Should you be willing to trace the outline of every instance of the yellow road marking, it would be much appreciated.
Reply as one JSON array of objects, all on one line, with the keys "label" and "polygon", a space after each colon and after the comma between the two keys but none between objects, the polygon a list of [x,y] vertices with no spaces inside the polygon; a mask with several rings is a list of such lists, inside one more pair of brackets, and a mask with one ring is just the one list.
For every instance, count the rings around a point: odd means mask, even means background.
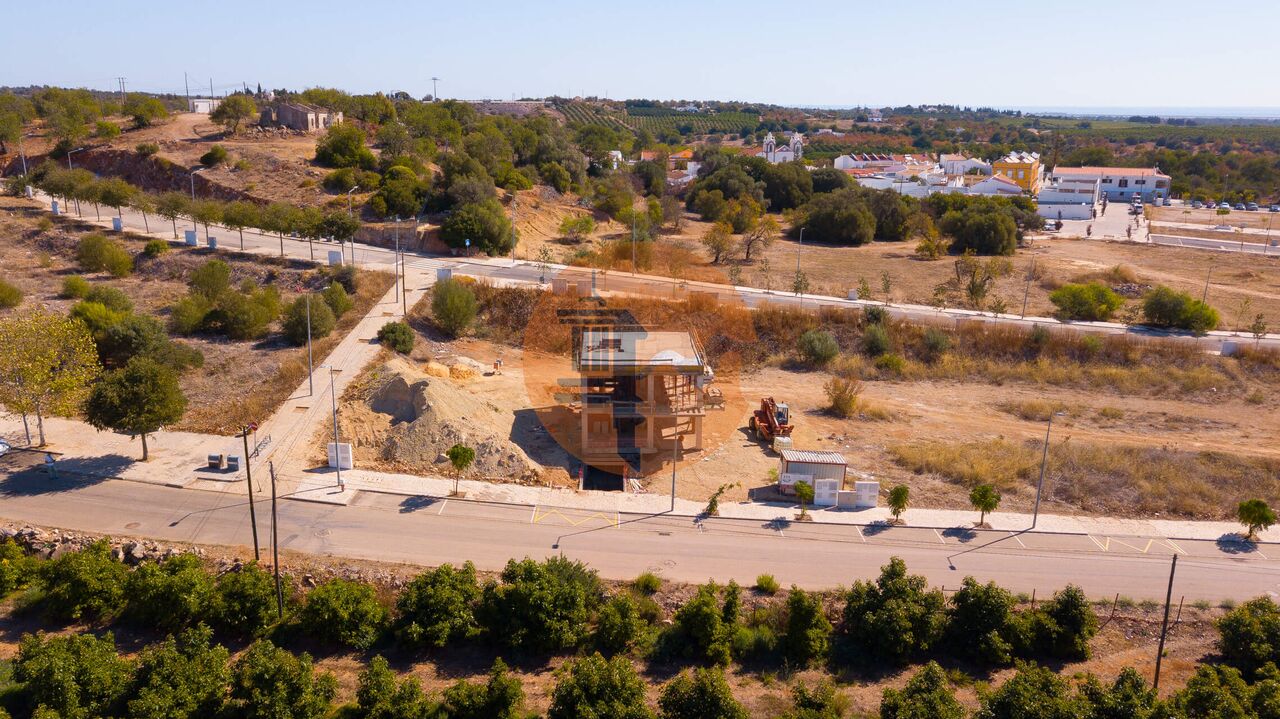
[{"label": "yellow road marking", "polygon": [[600,512],[595,512],[575,518],[565,514],[554,508],[541,512],[535,507],[533,523],[538,523],[554,515],[563,520],[571,526],[577,527],[589,521],[596,519],[602,520],[606,524],[611,524],[616,527],[620,524],[619,518],[616,512],[615,517],[611,518],[604,513]]}]

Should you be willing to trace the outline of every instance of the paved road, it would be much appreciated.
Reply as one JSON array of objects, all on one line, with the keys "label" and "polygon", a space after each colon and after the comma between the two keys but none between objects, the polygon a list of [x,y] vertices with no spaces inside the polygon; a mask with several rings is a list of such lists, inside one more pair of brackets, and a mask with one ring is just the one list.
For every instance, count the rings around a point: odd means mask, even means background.
[{"label": "paved road", "polygon": [[[619,514],[365,493],[346,506],[286,500],[279,503],[281,548],[300,552],[424,565],[470,560],[486,571],[498,569],[510,558],[562,555],[585,561],[607,578],[628,579],[648,569],[676,581],[729,580],[750,584],[759,573],[773,573],[780,582],[815,589],[846,585],[856,579],[873,577],[890,556],[899,556],[935,585],[955,587],[965,575],[995,580],[1014,591],[1046,594],[1070,582],[1099,597],[1120,594],[1138,599],[1163,597],[1170,555],[1180,553],[1175,598],[1240,600],[1280,590],[1280,548],[1265,544],[1260,551],[1234,544],[1029,533],[941,531],[919,528],[858,527],[712,519],[698,524],[688,517]],[[251,546],[249,515],[244,497],[129,482],[49,480],[40,469],[15,472],[0,481],[0,518],[96,532],[208,544]],[[269,502],[260,497],[257,506],[263,547],[267,547]]]},{"label": "paved road", "polygon": [[[724,300],[737,299],[752,307],[767,303],[789,306],[809,306],[862,307],[878,303],[814,295],[798,296],[788,293],[769,293],[759,289],[694,282],[683,283],[667,278],[616,272],[597,272],[595,280],[600,291],[666,297],[686,297],[691,292],[714,294]],[[931,307],[916,305],[895,305],[886,309],[893,316],[916,321],[952,321],[970,319],[1023,326],[1039,325],[1056,332],[1086,331],[1107,334],[1131,334],[1143,337],[1157,337],[1196,344],[1208,350],[1217,350],[1225,339],[1234,339],[1230,332],[1213,332],[1201,337],[1112,323],[1061,323],[1051,318],[1008,315],[993,316],[954,308],[941,311]],[[407,266],[428,272],[447,267],[460,274],[537,286],[543,277],[589,286],[593,278],[590,269],[557,267],[546,273],[534,263],[495,258],[467,259],[429,256],[423,252],[407,253]],[[336,244],[280,237],[246,229],[243,234],[245,250],[265,254],[283,254],[292,258],[325,260],[329,251],[338,249]],[[388,249],[359,243],[346,246],[358,266],[371,266],[390,271],[396,253]],[[212,233],[222,248],[240,249],[239,233],[215,227]],[[146,224],[141,215],[126,209],[123,214],[124,226],[140,233]],[[149,225],[155,235],[172,237],[170,226],[162,218],[150,217]],[[1262,346],[1280,347],[1280,335],[1272,334],[1260,341]],[[204,245],[205,229],[200,226],[198,236]],[[179,232],[190,229],[191,225],[178,223]],[[82,219],[93,221],[94,214],[87,212]],[[109,224],[110,214],[104,214],[103,224]]]},{"label": "paved road", "polygon": [[1235,241],[1192,237],[1164,234],[1151,234],[1151,242],[1156,244],[1230,252],[1239,252],[1264,256],[1280,258],[1280,248],[1270,246],[1266,244],[1252,241]]}]

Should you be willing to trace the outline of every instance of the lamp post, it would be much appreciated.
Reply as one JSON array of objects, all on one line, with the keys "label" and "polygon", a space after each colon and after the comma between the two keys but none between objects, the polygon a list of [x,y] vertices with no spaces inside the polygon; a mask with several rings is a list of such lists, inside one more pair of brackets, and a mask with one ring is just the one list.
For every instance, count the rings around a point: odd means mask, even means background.
[{"label": "lamp post", "polygon": [[[197,173],[207,168],[199,167],[190,171],[189,176],[191,200],[194,203],[196,199],[194,188],[194,178]],[[193,210],[192,214],[193,226],[193,231],[198,230],[195,215]]]},{"label": "lamp post", "polygon": [[[352,193],[353,193],[361,188],[358,184],[346,192],[348,203],[348,214],[353,216]],[[352,265],[355,265],[354,235],[349,240],[349,244],[351,244],[351,253]],[[341,242],[340,244],[340,251],[341,249]]]},{"label": "lamp post", "polygon": [[313,366],[312,343],[311,318],[310,301],[311,293],[309,292],[304,295],[306,308],[307,349],[308,363],[308,375],[309,397],[314,395],[313,378],[314,370]]},{"label": "lamp post", "polygon": [[1031,525],[1031,530],[1036,527],[1038,519],[1038,514],[1047,465],[1047,458],[1053,417],[1065,414],[1061,412],[1052,412],[1049,417],[1046,431],[1045,440],[1035,502],[1033,514],[1033,521]]},{"label": "lamp post", "polygon": [[73,170],[72,161],[72,155],[76,152],[82,151],[87,148],[82,147],[67,151],[68,169]]},{"label": "lamp post", "polygon": [[323,366],[329,370],[331,385],[331,401],[333,422],[334,442],[334,451],[335,467],[337,471],[337,483],[340,492],[345,491],[345,486],[342,479],[341,472],[341,455],[340,451],[338,418],[336,400],[336,392],[334,376],[341,371],[329,365]]},{"label": "lamp post", "polygon": [[398,265],[400,261],[399,228],[399,223],[400,219],[397,215],[392,218],[394,231],[395,243],[395,252],[393,264],[393,271],[395,274],[395,287],[396,293],[395,298],[398,299],[401,292],[400,281],[400,274],[398,270]]},{"label": "lamp post", "polygon": [[[400,279],[402,308],[402,316],[407,324],[407,259],[404,252],[400,251],[397,240],[397,249],[398,251],[401,275]],[[398,222],[397,224],[397,239],[398,237]]]}]

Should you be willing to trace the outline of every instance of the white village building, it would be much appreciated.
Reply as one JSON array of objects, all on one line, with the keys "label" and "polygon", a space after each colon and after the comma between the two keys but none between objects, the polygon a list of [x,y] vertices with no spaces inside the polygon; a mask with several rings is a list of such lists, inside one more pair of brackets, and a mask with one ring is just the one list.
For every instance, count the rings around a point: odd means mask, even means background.
[{"label": "white village building", "polygon": [[802,159],[803,153],[803,134],[795,131],[791,135],[789,145],[778,147],[773,133],[769,131],[763,142],[763,147],[758,156],[762,157],[772,164],[778,164]]}]

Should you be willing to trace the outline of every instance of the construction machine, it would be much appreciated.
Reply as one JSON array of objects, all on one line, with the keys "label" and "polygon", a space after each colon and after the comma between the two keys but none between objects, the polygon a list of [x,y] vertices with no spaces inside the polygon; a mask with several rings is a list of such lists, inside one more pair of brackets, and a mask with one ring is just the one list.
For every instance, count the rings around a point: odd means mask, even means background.
[{"label": "construction machine", "polygon": [[778,451],[790,447],[792,442],[790,436],[794,426],[790,422],[789,406],[784,403],[777,403],[773,397],[766,397],[761,400],[759,409],[755,410],[749,420],[749,428],[753,437],[758,440],[764,440],[773,450]]}]

